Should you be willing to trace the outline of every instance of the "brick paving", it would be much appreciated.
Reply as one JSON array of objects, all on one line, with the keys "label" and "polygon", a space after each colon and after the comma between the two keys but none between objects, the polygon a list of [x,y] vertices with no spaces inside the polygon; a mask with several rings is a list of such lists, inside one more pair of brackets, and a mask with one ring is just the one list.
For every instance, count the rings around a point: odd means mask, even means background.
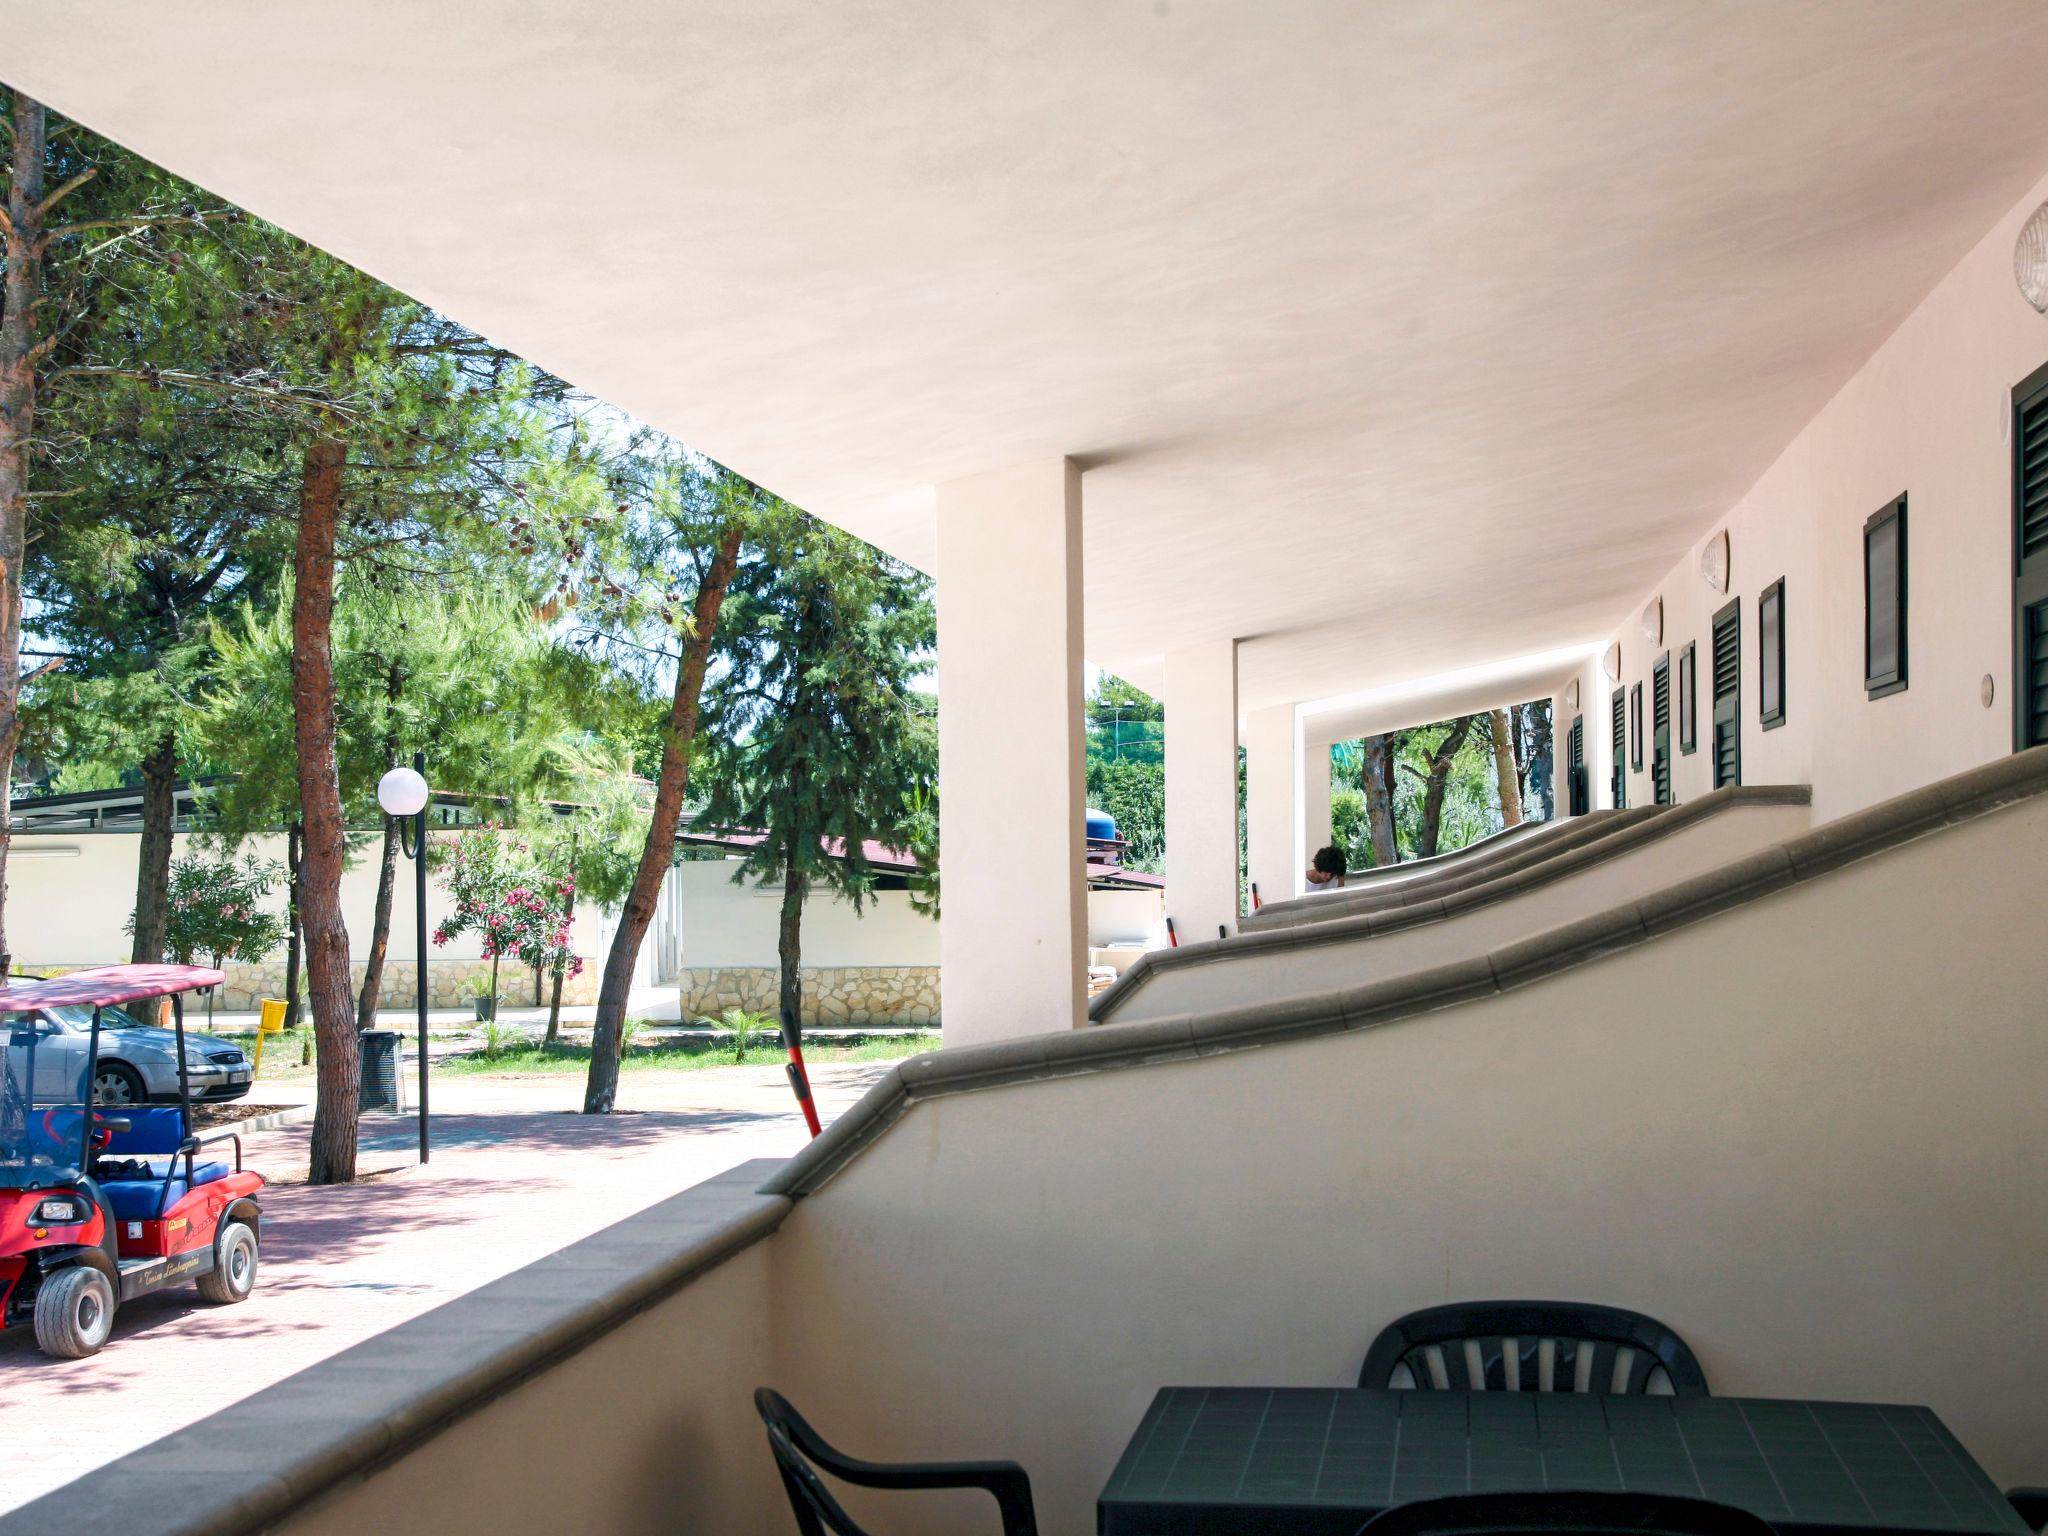
[{"label": "brick paving", "polygon": [[[319,1188],[288,1182],[265,1191],[261,1267],[254,1295],[241,1305],[211,1308],[188,1287],[138,1299],[122,1310],[107,1348],[87,1361],[60,1361],[41,1355],[28,1328],[0,1333],[0,1396],[12,1427],[0,1463],[0,1510],[10,1509],[330,1355],[547,1254],[748,1158],[791,1155],[805,1140],[802,1121],[778,1066],[624,1074],[618,1115],[580,1116],[581,1077],[436,1079],[431,1163],[419,1168],[413,1117],[366,1116],[357,1185]],[[304,1179],[309,1127],[299,1123],[247,1137],[246,1164],[273,1178]],[[813,1067],[814,1087],[825,1119],[851,1104],[888,1065],[877,1063]]]}]

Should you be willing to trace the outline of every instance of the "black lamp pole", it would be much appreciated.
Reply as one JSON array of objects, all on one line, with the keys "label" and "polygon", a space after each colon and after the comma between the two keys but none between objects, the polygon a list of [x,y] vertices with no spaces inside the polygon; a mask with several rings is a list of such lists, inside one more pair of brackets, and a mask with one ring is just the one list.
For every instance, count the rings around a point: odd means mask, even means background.
[{"label": "black lamp pole", "polygon": [[[426,841],[427,833],[427,807],[424,803],[415,818],[413,857],[416,869],[415,894],[416,898],[415,919],[417,970],[417,1002],[419,1130],[419,1156],[422,1166],[429,1161],[428,976],[428,949],[426,913],[427,879]],[[413,768],[424,777],[424,752],[415,752]]]}]

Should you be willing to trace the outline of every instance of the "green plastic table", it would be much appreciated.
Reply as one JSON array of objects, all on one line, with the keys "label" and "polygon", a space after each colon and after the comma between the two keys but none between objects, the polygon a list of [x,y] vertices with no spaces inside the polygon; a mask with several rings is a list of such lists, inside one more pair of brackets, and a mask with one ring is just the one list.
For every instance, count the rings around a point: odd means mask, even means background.
[{"label": "green plastic table", "polygon": [[1751,1510],[1791,1536],[1844,1536],[1869,1532],[2030,1536],[1996,1486],[1931,1410],[1923,1407],[1751,1399],[1345,1389],[1167,1387],[1158,1392],[1097,1502],[1099,1536],[1233,1536],[1238,1533],[1350,1536],[1372,1515],[1392,1505],[1445,1494],[1561,1488],[1673,1493],[1716,1500]]}]

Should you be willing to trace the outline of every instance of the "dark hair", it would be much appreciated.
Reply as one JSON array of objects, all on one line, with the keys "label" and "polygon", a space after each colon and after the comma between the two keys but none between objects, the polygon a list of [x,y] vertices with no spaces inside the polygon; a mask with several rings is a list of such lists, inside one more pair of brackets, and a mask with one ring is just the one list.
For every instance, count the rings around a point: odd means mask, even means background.
[{"label": "dark hair", "polygon": [[1313,856],[1312,867],[1318,872],[1333,876],[1343,876],[1347,874],[1348,862],[1345,853],[1332,844],[1321,849]]}]

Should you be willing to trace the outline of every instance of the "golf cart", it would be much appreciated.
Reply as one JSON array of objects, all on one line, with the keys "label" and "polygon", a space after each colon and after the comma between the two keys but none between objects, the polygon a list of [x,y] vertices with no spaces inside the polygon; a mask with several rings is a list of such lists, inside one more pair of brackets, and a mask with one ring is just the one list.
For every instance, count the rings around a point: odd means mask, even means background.
[{"label": "golf cart", "polygon": [[[174,1283],[193,1279],[206,1299],[226,1304],[247,1298],[256,1275],[261,1175],[243,1171],[240,1137],[230,1130],[192,1135],[190,1110],[194,1097],[187,1061],[182,994],[222,983],[220,970],[169,964],[111,966],[0,986],[0,1186],[0,1328],[33,1324],[39,1346],[48,1354],[74,1359],[93,1354],[107,1341],[117,1305]],[[159,1105],[97,1105],[91,1102],[99,1056],[102,1010],[165,998],[171,999],[179,1065],[178,1102]],[[92,1010],[83,1071],[70,1053],[46,1049],[60,1029],[52,1009]],[[195,1157],[203,1146],[228,1139],[235,1143],[235,1166]]]}]

